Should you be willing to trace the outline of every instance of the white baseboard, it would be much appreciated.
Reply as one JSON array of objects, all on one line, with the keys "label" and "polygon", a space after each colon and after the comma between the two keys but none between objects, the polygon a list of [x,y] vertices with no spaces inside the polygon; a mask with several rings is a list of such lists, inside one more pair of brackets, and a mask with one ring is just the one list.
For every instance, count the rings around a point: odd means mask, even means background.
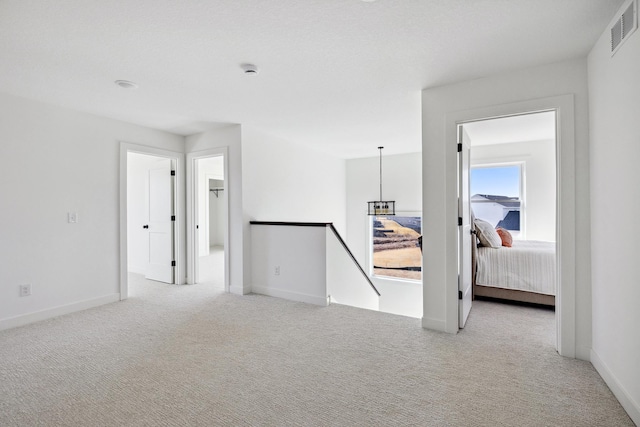
[{"label": "white baseboard", "polygon": [[146,274],[146,266],[141,266],[130,264],[128,264],[128,272],[131,273],[139,274],[144,275]]},{"label": "white baseboard", "polygon": [[247,289],[243,286],[235,286],[231,285],[229,289],[229,292],[236,295],[245,295],[250,293],[250,290]]},{"label": "white baseboard", "polygon": [[255,293],[289,300],[323,306],[329,306],[329,298],[325,297],[305,294],[269,287],[257,286],[253,285],[252,288],[252,292]]},{"label": "white baseboard", "polygon": [[424,317],[422,317],[422,327],[426,329],[434,330],[442,332],[446,332],[446,324],[445,322],[441,320],[431,319]]},{"label": "white baseboard", "polygon": [[0,319],[0,330],[10,329],[59,316],[72,313],[110,303],[120,301],[120,293],[116,293],[100,297],[51,308],[14,317],[4,319]]},{"label": "white baseboard", "polygon": [[591,349],[587,347],[577,346],[576,347],[576,353],[575,355],[576,359],[582,360],[590,362],[591,360]]},{"label": "white baseboard", "polygon": [[591,351],[591,362],[597,371],[606,383],[625,410],[635,424],[640,426],[640,404],[632,398],[626,390],[620,383],[616,377],[593,349]]}]

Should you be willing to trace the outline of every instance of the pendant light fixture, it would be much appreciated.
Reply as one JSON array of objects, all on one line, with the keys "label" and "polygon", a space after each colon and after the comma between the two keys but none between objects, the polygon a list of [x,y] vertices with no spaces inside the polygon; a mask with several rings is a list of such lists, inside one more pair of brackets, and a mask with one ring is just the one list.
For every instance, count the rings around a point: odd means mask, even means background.
[{"label": "pendant light fixture", "polygon": [[380,197],[378,201],[372,201],[368,202],[368,215],[376,216],[381,215],[395,215],[395,201],[383,201],[382,198],[382,149],[385,147],[378,147],[380,154]]}]

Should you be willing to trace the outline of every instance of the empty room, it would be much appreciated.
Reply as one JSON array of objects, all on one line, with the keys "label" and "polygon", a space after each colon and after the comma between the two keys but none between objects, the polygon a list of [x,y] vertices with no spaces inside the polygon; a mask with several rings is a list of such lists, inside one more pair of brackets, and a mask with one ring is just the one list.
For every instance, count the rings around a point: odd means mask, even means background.
[{"label": "empty room", "polygon": [[[640,143],[640,38],[637,0],[420,0],[346,0],[80,1],[0,1],[0,189],[4,202],[0,217],[0,426],[260,425],[629,426],[640,425],[640,355],[637,227]],[[487,272],[487,256],[508,256],[530,242],[547,242],[548,262],[530,280],[531,258],[523,254],[520,270],[500,270],[507,282]],[[518,119],[545,116],[545,134]],[[493,172],[497,185],[478,185],[480,172]],[[534,282],[531,288],[515,289],[511,283]],[[486,131],[494,121],[513,125]]]}]

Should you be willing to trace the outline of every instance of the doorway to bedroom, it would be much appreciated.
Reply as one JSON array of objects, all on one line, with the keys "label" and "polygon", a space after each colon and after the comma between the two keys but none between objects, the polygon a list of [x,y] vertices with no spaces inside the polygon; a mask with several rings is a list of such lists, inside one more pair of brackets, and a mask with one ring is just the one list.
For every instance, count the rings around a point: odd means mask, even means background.
[{"label": "doorway to bedroom", "polygon": [[[551,110],[469,122],[459,125],[460,143],[459,182],[460,216],[469,216],[461,222],[469,224],[469,231],[460,230],[460,246],[461,292],[470,291],[468,306],[461,302],[460,328],[464,325],[472,303],[483,304],[483,311],[489,306],[508,305],[514,308],[526,306],[526,310],[549,320],[540,324],[552,341],[556,340],[555,299],[557,292],[557,211],[556,110]],[[465,250],[465,241],[469,235],[471,243]],[[468,150],[465,163],[463,150]]]},{"label": "doorway to bedroom", "polygon": [[185,194],[181,191],[183,154],[139,145],[122,142],[120,156],[120,277],[120,295],[122,300],[132,297],[140,297],[146,289],[156,292],[165,289],[169,286],[183,283],[181,278],[184,271],[183,256],[181,249],[181,224],[184,224],[182,204]]}]

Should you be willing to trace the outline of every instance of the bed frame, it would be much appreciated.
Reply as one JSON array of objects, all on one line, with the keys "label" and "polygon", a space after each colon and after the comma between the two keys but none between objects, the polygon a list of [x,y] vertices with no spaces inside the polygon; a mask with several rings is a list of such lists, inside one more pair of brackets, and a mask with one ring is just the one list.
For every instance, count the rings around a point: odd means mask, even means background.
[{"label": "bed frame", "polygon": [[472,298],[481,297],[491,298],[528,303],[550,306],[555,306],[555,296],[525,291],[480,285],[476,284],[477,262],[477,248],[479,243],[472,220],[471,224],[472,230],[471,234],[472,244]]},{"label": "bed frame", "polygon": [[478,285],[474,283],[473,286],[473,298],[480,297],[494,298],[498,299],[544,305],[551,306],[555,306],[555,296],[524,291]]}]

